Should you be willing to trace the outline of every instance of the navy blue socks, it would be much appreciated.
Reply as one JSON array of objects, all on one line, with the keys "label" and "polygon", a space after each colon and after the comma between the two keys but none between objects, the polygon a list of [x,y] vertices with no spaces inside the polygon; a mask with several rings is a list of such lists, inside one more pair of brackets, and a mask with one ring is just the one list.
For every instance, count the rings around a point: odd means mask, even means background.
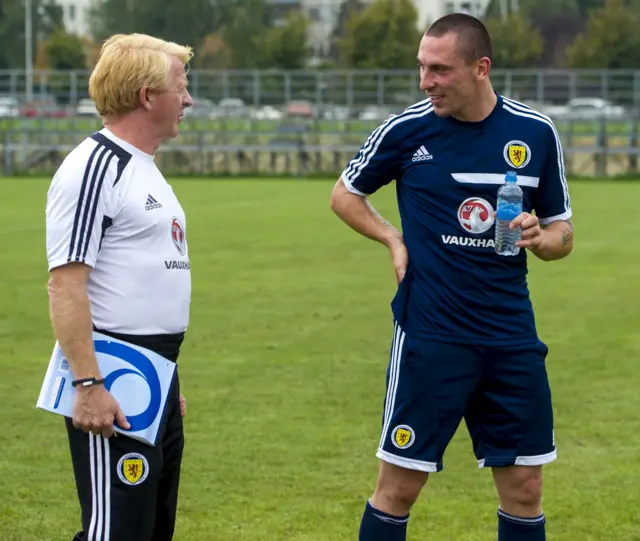
[{"label": "navy blue socks", "polygon": [[361,524],[359,535],[359,541],[406,541],[407,524],[409,519],[409,515],[402,517],[393,516],[378,510],[372,506],[369,500],[366,505]]},{"label": "navy blue socks", "polygon": [[545,526],[545,519],[544,514],[533,518],[528,518],[516,517],[505,512],[500,509],[498,511],[498,541],[546,541]]}]

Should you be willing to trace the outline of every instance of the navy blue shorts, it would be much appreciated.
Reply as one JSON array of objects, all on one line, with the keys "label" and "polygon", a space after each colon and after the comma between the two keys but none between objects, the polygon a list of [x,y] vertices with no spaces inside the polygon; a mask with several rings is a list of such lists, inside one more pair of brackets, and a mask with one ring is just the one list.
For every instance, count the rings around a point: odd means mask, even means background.
[{"label": "navy blue shorts", "polygon": [[479,466],[498,467],[513,465],[540,465],[556,460],[551,394],[545,364],[548,347],[541,341],[519,346],[473,346],[407,337],[396,322],[387,377],[387,393],[385,398],[382,432],[377,457],[387,462],[406,468],[428,472],[441,471],[444,452],[464,417]]}]

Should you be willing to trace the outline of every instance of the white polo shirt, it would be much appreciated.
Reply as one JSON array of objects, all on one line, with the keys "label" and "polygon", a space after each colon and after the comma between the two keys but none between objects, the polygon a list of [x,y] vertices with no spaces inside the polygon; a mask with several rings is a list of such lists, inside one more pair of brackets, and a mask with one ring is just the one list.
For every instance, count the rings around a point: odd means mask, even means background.
[{"label": "white polo shirt", "polygon": [[54,176],[48,194],[46,209],[46,243],[49,270],[71,262],[84,263],[92,268],[87,286],[94,325],[99,329],[126,334],[171,334],[185,331],[188,325],[191,290],[191,278],[184,212],[172,189],[154,163],[154,158],[113,135],[108,129],[102,129],[85,140],[68,155]]}]

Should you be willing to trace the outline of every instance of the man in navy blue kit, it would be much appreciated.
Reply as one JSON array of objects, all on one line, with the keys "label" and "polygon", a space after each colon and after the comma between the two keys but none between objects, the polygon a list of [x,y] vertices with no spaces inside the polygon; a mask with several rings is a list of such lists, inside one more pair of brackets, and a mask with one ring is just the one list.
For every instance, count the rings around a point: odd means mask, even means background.
[{"label": "man in navy blue kit", "polygon": [[[420,87],[429,98],[384,121],[371,135],[342,174],[332,192],[331,207],[338,216],[357,232],[388,247],[399,287],[391,305],[395,320],[380,441],[377,456],[381,460],[376,489],[364,508],[359,541],[405,541],[410,510],[431,473],[441,471],[443,454],[462,419],[466,421],[479,467],[491,467],[498,496],[498,541],[544,541],[545,519],[541,505],[542,465],[556,459],[551,396],[545,364],[548,348],[538,337],[527,284],[527,251],[522,248],[517,256],[498,256],[494,247],[496,194],[508,170],[515,170],[524,193],[523,213],[511,223],[523,231],[518,245],[546,262],[568,256],[573,246],[572,214],[560,139],[551,120],[527,106],[496,94],[489,79],[492,54],[491,39],[482,23],[469,15],[453,14],[436,21],[426,32],[419,46]],[[403,233],[384,220],[366,198],[394,179]]]}]

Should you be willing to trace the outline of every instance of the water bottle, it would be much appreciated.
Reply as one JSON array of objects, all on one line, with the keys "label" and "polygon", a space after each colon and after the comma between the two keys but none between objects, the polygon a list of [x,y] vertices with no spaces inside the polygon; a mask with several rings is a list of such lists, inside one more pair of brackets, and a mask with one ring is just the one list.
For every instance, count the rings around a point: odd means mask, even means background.
[{"label": "water bottle", "polygon": [[523,203],[523,191],[517,184],[517,175],[515,171],[508,171],[506,175],[506,181],[498,191],[497,198],[496,223],[495,232],[495,250],[499,255],[508,256],[514,256],[518,254],[521,249],[514,244],[521,239],[521,227],[514,230],[509,228],[510,222],[522,213]]}]

